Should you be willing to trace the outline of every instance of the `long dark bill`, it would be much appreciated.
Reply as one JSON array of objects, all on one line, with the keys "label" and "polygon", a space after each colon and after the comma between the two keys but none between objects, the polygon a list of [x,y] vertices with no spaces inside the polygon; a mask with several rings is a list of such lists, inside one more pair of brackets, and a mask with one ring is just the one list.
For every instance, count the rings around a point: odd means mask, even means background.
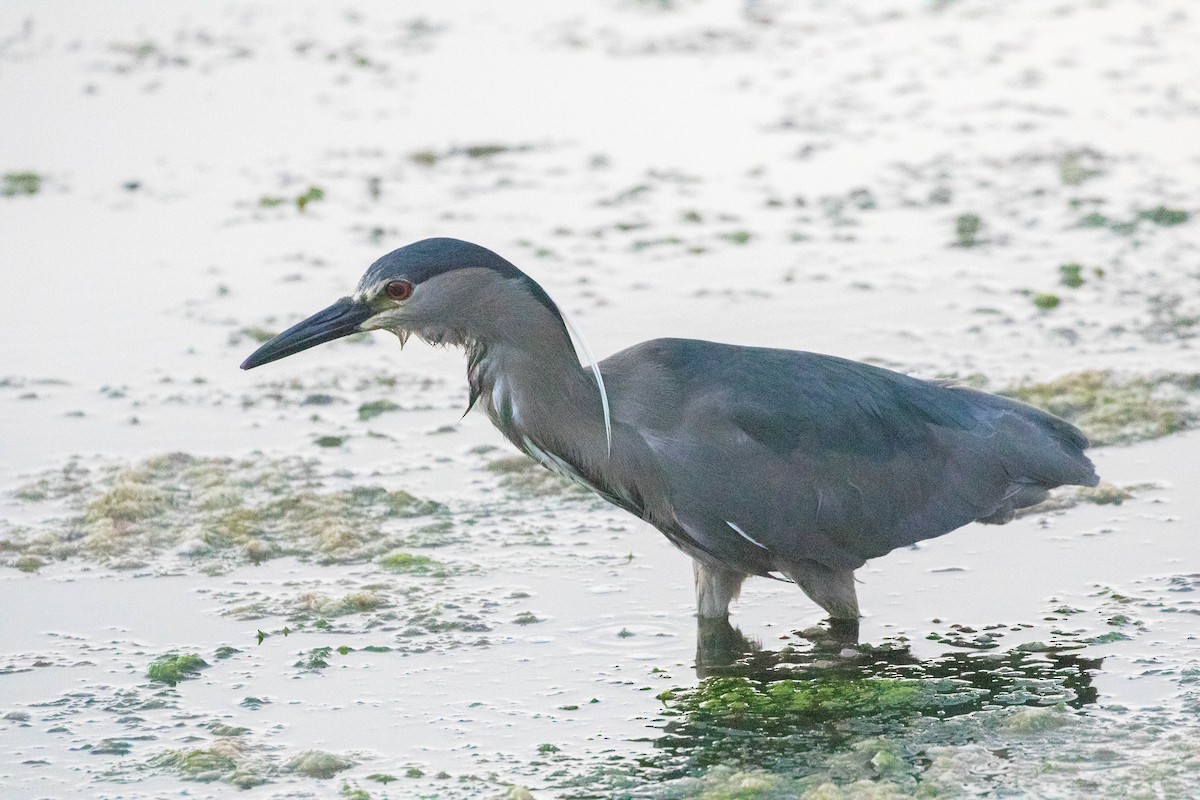
[{"label": "long dark bill", "polygon": [[331,305],[288,329],[263,344],[241,364],[241,369],[246,370],[289,356],[320,344],[358,332],[360,325],[372,315],[371,309],[365,304],[357,302],[348,297],[343,297]]}]

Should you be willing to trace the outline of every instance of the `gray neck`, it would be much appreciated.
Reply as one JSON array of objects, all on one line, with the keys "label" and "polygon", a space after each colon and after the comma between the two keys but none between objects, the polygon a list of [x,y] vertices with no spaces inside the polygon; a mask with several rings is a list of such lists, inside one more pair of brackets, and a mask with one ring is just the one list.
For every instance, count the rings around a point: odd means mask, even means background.
[{"label": "gray neck", "polygon": [[522,451],[544,462],[538,452],[554,455],[578,472],[598,477],[607,459],[607,445],[602,406],[594,377],[582,367],[561,320],[549,310],[539,306],[535,309],[526,309],[517,330],[508,329],[502,338],[492,341],[475,340],[468,343],[469,364],[468,375],[472,404],[479,403],[499,430]]}]

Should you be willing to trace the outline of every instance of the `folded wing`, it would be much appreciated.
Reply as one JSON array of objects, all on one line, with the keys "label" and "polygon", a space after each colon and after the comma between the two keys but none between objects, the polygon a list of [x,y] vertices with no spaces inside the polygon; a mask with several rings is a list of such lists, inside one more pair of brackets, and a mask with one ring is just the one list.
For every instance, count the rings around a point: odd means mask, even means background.
[{"label": "folded wing", "polygon": [[1071,425],[1024,404],[982,392],[925,381],[864,364],[816,354],[673,339],[648,342],[605,360],[605,373],[617,376],[616,420],[631,402],[641,408],[654,396],[661,408],[650,420],[640,413],[642,435],[659,462],[681,530],[704,552],[750,573],[763,574],[791,562],[811,560],[835,569],[853,569],[896,548],[946,533],[974,520],[1007,521],[1015,508],[1038,502],[1049,488],[1068,483],[1094,485],[1098,479],[1083,452],[1087,439]]}]

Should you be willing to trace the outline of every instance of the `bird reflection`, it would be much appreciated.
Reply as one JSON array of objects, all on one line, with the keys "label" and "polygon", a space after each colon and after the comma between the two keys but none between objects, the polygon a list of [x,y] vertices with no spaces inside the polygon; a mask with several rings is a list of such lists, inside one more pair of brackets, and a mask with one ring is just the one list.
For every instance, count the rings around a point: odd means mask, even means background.
[{"label": "bird reflection", "polygon": [[1017,647],[1005,650],[978,637],[972,650],[958,631],[942,641],[949,650],[935,657],[917,658],[901,638],[878,645],[844,641],[848,631],[827,623],[805,630],[776,651],[762,648],[725,620],[702,621],[697,631],[696,683],[662,692],[661,731],[654,739],[655,756],[639,763],[653,767],[655,778],[693,776],[720,764],[728,776],[786,776],[787,780],[859,769],[866,778],[877,777],[883,769],[918,779],[929,762],[925,747],[931,742],[989,741],[1006,726],[1053,724],[1098,699],[1092,678],[1103,662],[1082,655],[1081,642],[1060,641],[1033,652]]},{"label": "bird reflection", "polygon": [[[697,678],[738,677],[766,683],[788,679],[821,678],[951,678],[990,694],[1018,684],[1018,695],[1035,705],[1058,700],[1076,708],[1095,702],[1098,695],[1092,684],[1092,672],[1101,669],[1103,659],[1086,657],[1075,651],[1077,644],[1067,643],[1038,652],[962,647],[933,658],[919,659],[904,643],[860,644],[858,621],[827,619],[823,624],[795,633],[797,644],[789,644],[777,650],[764,649],[761,643],[745,635],[726,619],[699,619],[697,623],[695,669]],[[1049,678],[1059,687],[1056,695],[1040,697],[1026,685],[1039,686]]]},{"label": "bird reflection", "polygon": [[[740,629],[730,623],[728,617],[714,618],[697,617],[696,635],[697,641],[695,663],[697,677],[703,678],[716,674],[727,674],[729,670],[749,657],[758,655],[769,657],[771,651],[763,651],[761,643],[743,634]],[[859,644],[859,620],[828,618],[823,625],[807,629],[799,635],[811,642],[817,652],[836,651]]]}]

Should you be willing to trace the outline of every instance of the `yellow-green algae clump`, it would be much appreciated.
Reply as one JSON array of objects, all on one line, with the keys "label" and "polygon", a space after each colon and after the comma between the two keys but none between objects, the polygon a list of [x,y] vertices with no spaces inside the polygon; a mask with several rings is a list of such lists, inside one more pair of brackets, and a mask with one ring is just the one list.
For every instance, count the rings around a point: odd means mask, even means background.
[{"label": "yellow-green algae clump", "polygon": [[390,604],[387,598],[372,590],[362,590],[334,598],[321,593],[306,593],[295,599],[296,611],[314,613],[324,617],[335,617],[372,611],[386,607]]},{"label": "yellow-green algae clump", "polygon": [[449,573],[446,565],[425,555],[415,555],[404,551],[386,556],[379,561],[380,565],[392,572],[401,574],[418,575],[437,577],[446,577]]},{"label": "yellow-green algae clump", "polygon": [[590,496],[588,491],[564,477],[543,467],[527,456],[519,455],[498,458],[489,462],[485,467],[487,471],[501,476],[500,483],[504,488],[528,495],[539,496],[573,495]]},{"label": "yellow-green algae clump", "polygon": [[23,572],[31,573],[36,572],[45,564],[41,559],[31,555],[26,555],[18,558],[12,565],[17,569]]},{"label": "yellow-green algae clump", "polygon": [[0,551],[48,559],[85,558],[116,566],[171,550],[191,559],[259,562],[284,555],[311,557],[322,563],[365,561],[392,550],[403,538],[391,521],[446,513],[443,505],[378,486],[358,486],[333,490],[326,488],[313,462],[299,459],[260,459],[202,458],[179,453],[149,459],[133,467],[86,470],[73,463],[17,489],[13,497],[26,502],[65,501],[76,515],[37,529],[10,529]]},{"label": "yellow-green algae clump", "polygon": [[346,758],[327,752],[312,750],[301,754],[290,760],[284,767],[284,771],[312,778],[325,779],[331,778],[339,772],[354,766],[354,762]]},{"label": "yellow-green algae clump", "polygon": [[169,770],[179,775],[182,779],[204,782],[220,781],[245,789],[266,783],[268,770],[266,765],[248,755],[246,746],[235,738],[219,738],[206,747],[167,750],[151,759],[151,766]]}]

